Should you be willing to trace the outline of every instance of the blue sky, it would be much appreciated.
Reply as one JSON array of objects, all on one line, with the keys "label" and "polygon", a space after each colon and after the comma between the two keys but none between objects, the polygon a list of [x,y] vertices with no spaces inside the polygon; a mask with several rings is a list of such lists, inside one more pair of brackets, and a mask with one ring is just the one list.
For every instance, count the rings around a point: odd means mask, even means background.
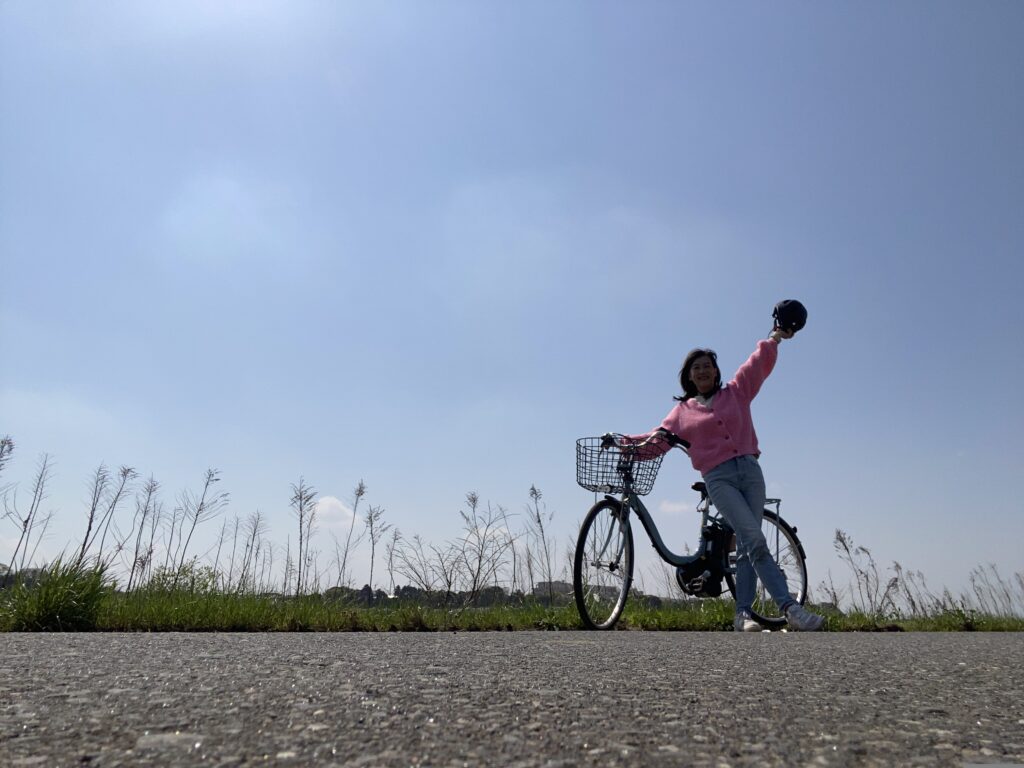
[{"label": "blue sky", "polygon": [[[99,462],[130,465],[162,482],[166,504],[216,466],[232,499],[229,515],[263,511],[280,545],[295,526],[287,510],[290,486],[302,475],[328,498],[319,541],[325,551],[359,478],[400,531],[438,541],[457,535],[466,491],[520,514],[532,483],[542,488],[561,540],[568,541],[592,497],[575,485],[573,442],[582,435],[650,429],[670,410],[680,360],[693,346],[713,346],[729,375],[770,329],[770,308],[781,298],[800,298],[810,310],[809,326],[782,349],[779,364],[754,406],[766,477],[805,541],[813,581],[847,575],[832,553],[832,532],[842,527],[880,560],[923,571],[932,585],[962,589],[972,567],[992,562],[1006,574],[1021,570],[1024,511],[1017,489],[1022,462],[1024,183],[1024,8],[1018,3],[699,4],[695,3],[194,3],[5,3],[0,7],[0,432],[14,437],[18,449],[3,481],[27,485],[39,454],[52,454],[56,472],[47,506],[58,514],[42,550],[52,554],[82,536],[86,479]],[[668,541],[694,541],[693,470],[678,454],[666,462],[650,502]],[[0,533],[0,562],[13,545],[10,527]]]}]

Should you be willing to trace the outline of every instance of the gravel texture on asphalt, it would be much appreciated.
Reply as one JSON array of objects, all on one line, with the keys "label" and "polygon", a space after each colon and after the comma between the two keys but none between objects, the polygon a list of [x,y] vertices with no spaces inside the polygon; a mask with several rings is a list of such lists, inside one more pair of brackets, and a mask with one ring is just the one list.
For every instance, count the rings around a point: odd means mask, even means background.
[{"label": "gravel texture on asphalt", "polygon": [[1024,636],[1017,634],[798,634],[510,632],[506,633],[342,634],[0,634],[0,766],[261,765],[401,766],[904,765],[1024,764]]}]

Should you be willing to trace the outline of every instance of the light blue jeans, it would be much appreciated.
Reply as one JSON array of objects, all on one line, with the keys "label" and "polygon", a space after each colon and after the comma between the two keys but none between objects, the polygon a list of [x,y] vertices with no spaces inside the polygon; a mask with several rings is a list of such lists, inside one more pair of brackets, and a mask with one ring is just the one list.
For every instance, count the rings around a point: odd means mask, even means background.
[{"label": "light blue jeans", "polygon": [[736,586],[736,613],[751,610],[755,595],[757,580],[761,581],[782,612],[796,601],[789,593],[785,577],[768,548],[762,529],[763,512],[766,494],[765,481],[758,461],[751,454],[727,460],[703,475],[712,502],[736,533],[737,541]]}]

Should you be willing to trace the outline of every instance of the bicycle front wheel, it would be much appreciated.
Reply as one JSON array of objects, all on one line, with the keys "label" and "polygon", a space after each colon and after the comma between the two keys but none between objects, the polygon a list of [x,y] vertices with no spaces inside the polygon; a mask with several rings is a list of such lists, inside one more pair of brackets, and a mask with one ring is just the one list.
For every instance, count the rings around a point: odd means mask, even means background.
[{"label": "bicycle front wheel", "polygon": [[[769,550],[786,579],[788,591],[799,604],[803,605],[807,597],[807,584],[808,580],[805,553],[794,528],[790,526],[773,511],[764,510],[762,528]],[[752,611],[753,618],[767,628],[780,628],[786,625],[786,619],[759,579],[757,586]],[[736,597],[735,570],[736,551],[733,543],[728,554],[729,564],[726,574],[726,582],[732,596]]]},{"label": "bicycle front wheel", "polygon": [[586,516],[581,527],[574,557],[573,585],[576,604],[585,629],[611,629],[620,617],[625,605],[633,576],[633,540],[627,512],[617,500],[605,499],[594,505]]}]

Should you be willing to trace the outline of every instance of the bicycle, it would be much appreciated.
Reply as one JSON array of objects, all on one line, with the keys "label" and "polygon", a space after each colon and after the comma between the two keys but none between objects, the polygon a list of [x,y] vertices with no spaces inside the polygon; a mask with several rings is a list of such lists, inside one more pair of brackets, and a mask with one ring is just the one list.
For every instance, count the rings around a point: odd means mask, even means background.
[{"label": "bicycle", "polygon": [[[667,432],[659,432],[642,442],[631,444],[622,443],[623,435],[577,439],[577,482],[582,488],[605,495],[590,508],[582,523],[574,555],[573,586],[576,604],[585,628],[602,630],[614,628],[623,611],[633,579],[634,547],[630,516],[636,514],[660,558],[676,569],[676,581],[685,594],[698,598],[720,597],[723,579],[734,599],[736,592],[736,536],[717,510],[711,512],[713,505],[704,482],[693,483],[692,488],[702,496],[696,510],[701,514],[700,537],[694,554],[684,555],[674,553],[665,544],[652,517],[639,497],[650,493],[665,453],[649,450],[661,440],[685,451],[690,445]],[[790,594],[802,605],[807,597],[806,556],[795,529],[780,516],[781,498],[765,499],[775,510],[764,509],[763,532],[775,559],[785,575]],[[751,617],[767,629],[783,628],[787,621],[759,581]]]}]

